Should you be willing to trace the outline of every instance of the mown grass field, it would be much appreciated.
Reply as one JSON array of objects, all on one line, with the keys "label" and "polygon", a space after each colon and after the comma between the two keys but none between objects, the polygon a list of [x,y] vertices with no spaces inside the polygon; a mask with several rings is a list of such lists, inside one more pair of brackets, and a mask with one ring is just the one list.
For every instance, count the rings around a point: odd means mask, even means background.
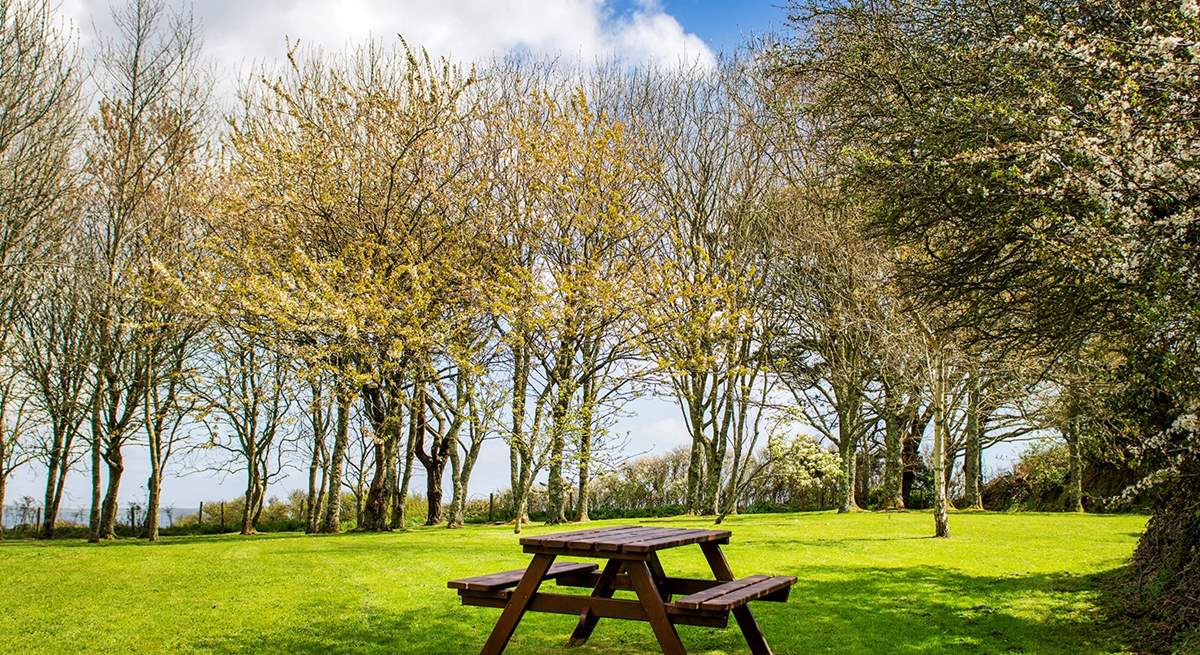
[{"label": "mown grass field", "polygon": [[[156,546],[128,540],[94,547],[78,541],[0,541],[0,653],[419,653],[464,655],[477,652],[500,610],[459,606],[447,579],[522,567],[527,562],[509,528],[488,526],[452,531],[436,528],[380,535],[217,537],[169,538]],[[1100,608],[1102,587],[1128,558],[1145,523],[1145,517],[1035,514],[954,514],[952,540],[931,540],[932,520],[928,513],[844,515],[809,513],[735,517],[726,523],[735,536],[725,551],[738,575],[757,573],[795,574],[800,578],[788,603],[754,603],[755,613],[777,654],[990,653],[1088,654],[1125,652],[1119,628],[1106,622]],[[647,624],[602,620],[588,646],[570,650],[581,655],[625,655],[659,652]],[[560,653],[576,619],[571,616],[529,614],[506,652],[516,655]],[[727,630],[682,626],[679,631],[690,653],[715,655],[747,652],[733,620]],[[666,550],[661,557],[669,574],[699,576],[707,572],[698,548]],[[707,527],[704,520],[653,520],[653,524]]]}]

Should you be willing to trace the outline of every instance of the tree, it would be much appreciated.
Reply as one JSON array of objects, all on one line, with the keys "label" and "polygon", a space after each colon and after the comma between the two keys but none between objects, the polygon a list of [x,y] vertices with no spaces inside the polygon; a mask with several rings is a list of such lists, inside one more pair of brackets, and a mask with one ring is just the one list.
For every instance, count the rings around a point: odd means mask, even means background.
[{"label": "tree", "polygon": [[[97,113],[92,119],[84,172],[86,180],[85,223],[93,264],[98,271],[91,305],[98,331],[91,394],[93,463],[102,458],[109,476],[101,503],[101,471],[94,465],[91,539],[114,539],[125,446],[145,425],[147,417],[148,386],[171,374],[157,369],[181,360],[164,343],[178,336],[165,334],[175,327],[172,319],[155,321],[148,315],[168,309],[142,290],[161,284],[154,254],[165,254],[164,239],[184,236],[167,223],[180,221],[179,203],[189,202],[186,183],[196,164],[206,87],[198,71],[199,36],[190,15],[167,13],[162,0],[135,0],[112,10],[117,36],[102,47],[97,84],[101,95]],[[154,432],[155,452],[161,456],[160,433]],[[157,499],[158,480],[154,480],[152,495]],[[191,244],[177,244],[180,253]],[[173,348],[186,347],[185,338]]]},{"label": "tree", "polygon": [[199,419],[208,431],[208,441],[198,447],[204,450],[221,450],[229,455],[221,470],[245,470],[246,484],[241,521],[241,535],[254,534],[271,480],[279,476],[286,467],[285,455],[290,451],[289,429],[294,420],[291,411],[296,401],[292,368],[286,356],[268,349],[264,341],[253,336],[225,328],[218,328],[208,334],[207,352],[201,358],[195,392],[200,399]]},{"label": "tree", "polygon": [[61,239],[72,229],[75,173],[70,160],[81,122],[79,60],[75,42],[66,28],[55,18],[53,3],[41,0],[3,0],[0,4],[0,126],[0,168],[7,173],[0,178],[0,352],[10,349],[23,304],[43,269],[52,265]]},{"label": "tree", "polygon": [[751,137],[752,125],[737,97],[747,91],[739,87],[751,72],[743,62],[731,62],[717,72],[686,70],[656,76],[644,82],[649,96],[639,114],[639,135],[656,155],[649,170],[647,184],[654,203],[652,226],[657,239],[648,272],[648,298],[643,314],[642,345],[676,398],[693,444],[689,469],[686,511],[718,514],[734,415],[748,395],[739,393],[748,378],[764,370],[763,345],[773,328],[765,301],[770,242],[765,236],[765,201],[770,179],[767,157]]},{"label": "tree", "polygon": [[902,270],[909,285],[930,305],[959,303],[960,320],[989,340],[1054,358],[1070,359],[1095,338],[1123,358],[1125,389],[1114,395],[1125,408],[1124,435],[1136,442],[1158,491],[1155,516],[1138,548],[1131,587],[1147,594],[1138,602],[1163,621],[1152,639],[1165,639],[1200,622],[1193,601],[1198,578],[1192,575],[1197,528],[1193,477],[1199,468],[1194,427],[1197,382],[1193,373],[1200,319],[1197,314],[1195,157],[1198,139],[1195,98],[1200,95],[1189,54],[1199,39],[1195,5],[1168,2],[964,3],[949,11],[937,2],[890,3],[869,1],[796,6],[797,30],[784,55],[786,75],[815,85],[809,108],[829,118],[828,131],[853,157],[850,186],[870,199],[871,222],[882,239],[928,249],[930,257],[915,258]]},{"label": "tree", "polygon": [[[30,438],[35,419],[32,402],[32,390],[28,388],[26,380],[21,375],[15,359],[19,356],[14,347],[6,352],[0,352],[0,508],[3,508],[7,483],[12,473],[32,460],[35,454]],[[0,538],[4,527],[0,521]]]},{"label": "tree", "polygon": [[[221,282],[214,279],[215,302],[252,330],[273,335],[279,345],[332,373],[341,392],[380,397],[371,402],[373,474],[364,508],[364,529],[388,529],[394,485],[389,485],[408,376],[418,369],[442,333],[452,334],[455,317],[444,309],[477,297],[473,263],[485,262],[486,241],[474,239],[472,155],[473,74],[403,45],[391,51],[372,43],[343,58],[306,57],[291,51],[289,69],[243,89],[243,108],[231,124],[231,160],[219,209],[220,232],[213,235]],[[340,458],[346,450],[341,418],[334,445],[331,488],[340,488]]]},{"label": "tree", "polygon": [[[70,160],[80,124],[80,79],[76,43],[66,28],[56,20],[52,3],[40,0],[0,0],[0,133],[0,245],[0,414],[0,507],[9,473],[28,460],[31,453],[23,437],[28,437],[32,407],[44,407],[47,400],[43,392],[56,393],[33,380],[34,395],[26,400],[25,383],[17,378],[32,364],[47,383],[55,374],[50,354],[42,347],[29,351],[29,317],[46,309],[37,297],[62,240],[72,227],[75,171]],[[43,455],[49,466],[46,511],[56,510],[61,493],[61,477],[71,465],[74,411],[62,422],[51,419],[53,434]],[[49,346],[48,341],[62,341],[42,330],[37,346]],[[67,428],[55,434],[54,428]]]},{"label": "tree", "polygon": [[92,365],[96,336],[95,327],[91,321],[88,288],[91,283],[86,264],[75,259],[79,254],[64,259],[61,266],[47,269],[38,276],[32,301],[23,307],[19,335],[19,363],[23,375],[32,387],[32,407],[49,423],[37,446],[37,458],[45,465],[47,473],[43,520],[38,536],[47,539],[52,538],[67,474],[78,461],[79,454],[76,443],[81,424],[91,412],[86,392],[93,375]]},{"label": "tree", "polygon": [[836,186],[809,181],[806,187],[797,187],[780,199],[779,219],[775,222],[778,254],[772,261],[775,305],[781,316],[780,335],[775,339],[774,364],[809,426],[838,447],[842,460],[839,512],[856,511],[856,473],[860,447],[877,418],[871,411],[872,384],[877,380],[883,334],[882,320],[887,278],[886,259],[863,233],[858,208],[839,195]]},{"label": "tree", "polygon": [[328,440],[332,427],[331,402],[328,377],[317,370],[306,375],[309,390],[307,411],[305,417],[310,454],[307,494],[305,498],[305,531],[309,533],[319,532],[324,508],[330,499],[327,495],[330,463]]}]

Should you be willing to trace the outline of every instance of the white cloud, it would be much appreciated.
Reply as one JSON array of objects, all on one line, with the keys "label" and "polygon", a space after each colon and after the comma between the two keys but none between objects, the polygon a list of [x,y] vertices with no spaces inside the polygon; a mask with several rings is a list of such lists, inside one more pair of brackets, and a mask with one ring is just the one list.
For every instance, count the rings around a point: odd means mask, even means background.
[{"label": "white cloud", "polygon": [[[633,63],[675,66],[682,62],[712,65],[716,56],[698,36],[686,32],[678,21],[652,0],[642,0],[626,11],[616,11],[607,0],[340,0],[197,0],[192,9],[204,28],[207,52],[214,58],[220,77],[234,76],[258,63],[280,61],[285,53],[285,38],[298,39],[307,46],[333,50],[370,38],[388,39],[400,33],[413,44],[462,61],[478,61],[518,50],[587,60],[614,57]],[[110,0],[65,0],[64,9],[80,27],[85,46],[107,30]]]}]

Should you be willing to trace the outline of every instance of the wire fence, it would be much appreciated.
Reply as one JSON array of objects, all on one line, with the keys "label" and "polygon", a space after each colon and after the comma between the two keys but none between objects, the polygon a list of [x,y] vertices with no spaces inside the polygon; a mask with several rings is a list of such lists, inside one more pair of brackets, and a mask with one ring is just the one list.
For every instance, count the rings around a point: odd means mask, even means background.
[{"label": "wire fence", "polygon": [[[11,530],[40,525],[43,519],[44,508],[38,503],[23,503],[14,505],[5,505],[0,512],[0,526],[7,530]],[[159,525],[164,528],[171,528],[190,523],[194,525],[204,509],[202,503],[195,506],[164,506],[159,509]],[[55,525],[66,527],[83,527],[88,525],[90,510],[85,507],[60,507]],[[130,504],[121,508],[117,516],[117,524],[128,528],[144,526],[146,522],[146,509],[138,504]]]}]

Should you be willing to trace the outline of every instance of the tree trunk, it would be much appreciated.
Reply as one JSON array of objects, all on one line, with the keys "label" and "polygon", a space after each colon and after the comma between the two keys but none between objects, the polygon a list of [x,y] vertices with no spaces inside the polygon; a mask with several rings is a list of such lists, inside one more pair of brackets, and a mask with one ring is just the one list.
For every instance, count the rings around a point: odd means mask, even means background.
[{"label": "tree trunk", "polygon": [[323,480],[319,482],[319,474],[323,468],[321,452],[324,448],[323,440],[319,440],[313,443],[313,454],[310,462],[307,495],[306,532],[311,534],[318,532],[322,507],[324,502],[324,487]]},{"label": "tree trunk", "polygon": [[426,525],[433,526],[440,524],[443,520],[443,494],[442,483],[444,476],[445,460],[433,459],[426,468],[427,476],[427,498],[428,504]]},{"label": "tree trunk", "polygon": [[148,501],[144,532],[144,537],[153,543],[159,540],[159,511],[161,500],[161,487],[162,477],[156,459],[152,457],[152,470],[147,481],[148,495]]},{"label": "tree trunk", "polygon": [[[3,523],[7,481],[7,470],[0,469],[0,540],[3,540],[4,536],[4,523]],[[0,462],[4,462],[1,458]]]},{"label": "tree trunk", "polygon": [[522,484],[522,488],[515,493],[516,519],[514,522],[514,534],[521,534],[523,523],[526,521],[522,518],[528,514],[528,503],[529,489],[527,485]]},{"label": "tree trunk", "polygon": [[326,533],[340,533],[341,489],[344,462],[349,438],[350,405],[353,397],[345,391],[338,391],[335,439],[332,456],[329,466],[330,471],[328,483],[326,515],[323,522],[322,531]]},{"label": "tree trunk", "polygon": [[325,501],[325,480],[328,476],[327,471],[328,461],[326,443],[328,428],[328,416],[325,403],[324,387],[319,378],[314,378],[310,383],[312,397],[309,409],[313,431],[312,455],[309,468],[305,532],[311,534],[319,531],[322,512]]},{"label": "tree trunk", "polygon": [[880,510],[905,510],[905,505],[903,489],[903,442],[904,428],[901,415],[895,411],[887,411],[884,418],[885,426],[885,460],[883,486],[883,498]]},{"label": "tree trunk", "polygon": [[936,368],[934,390],[934,439],[931,457],[934,478],[933,482],[935,498],[934,503],[935,536],[939,538],[948,538],[950,534],[948,522],[949,505],[946,490],[945,454],[949,428],[946,404],[946,374],[944,356],[939,353]]},{"label": "tree trunk", "polygon": [[371,531],[376,532],[385,531],[389,528],[387,507],[390,494],[388,482],[388,449],[386,441],[391,435],[379,434],[373,444],[373,458],[374,464],[372,477],[363,507],[363,513],[362,520],[357,529],[361,531]]},{"label": "tree trunk", "polygon": [[388,473],[389,497],[389,530],[402,529],[404,520],[400,488],[401,462],[399,454],[400,436],[399,419],[397,419],[396,435],[389,452]]},{"label": "tree trunk", "polygon": [[982,412],[979,384],[976,376],[972,375],[968,383],[966,427],[966,438],[963,469],[964,481],[964,510],[983,510],[982,497],[980,489],[982,478],[982,438],[984,419]]},{"label": "tree trunk", "polygon": [[843,474],[839,482],[839,513],[856,512],[860,510],[855,498],[856,483],[858,440],[854,432],[849,412],[839,411],[839,448]]},{"label": "tree trunk", "polygon": [[685,513],[694,514],[698,513],[701,505],[700,497],[701,491],[701,486],[704,476],[703,439],[696,434],[692,434],[692,444],[687,475],[687,487],[685,503]]},{"label": "tree trunk", "polygon": [[[50,540],[53,536],[69,461],[67,453],[63,453],[55,461],[52,457],[52,464],[48,470],[47,489],[45,498],[41,538]],[[100,483],[98,466],[97,464],[95,477],[93,494],[94,498],[92,514],[97,519],[95,525],[99,526],[98,519],[98,503]]]},{"label": "tree trunk", "polygon": [[1064,432],[1064,436],[1068,449],[1069,469],[1066,487],[1065,509],[1069,512],[1083,512],[1082,494],[1082,475],[1083,471],[1081,451],[1079,441],[1078,420],[1075,413],[1073,401]]},{"label": "tree trunk", "polygon": [[397,502],[398,528],[402,530],[407,527],[407,498],[409,491],[415,456],[414,437],[416,430],[420,428],[420,424],[415,413],[410,406],[410,414],[409,418],[410,426],[408,437],[406,440],[403,470],[401,474]]},{"label": "tree trunk", "polygon": [[100,538],[106,540],[116,539],[115,529],[119,510],[119,487],[124,468],[123,459],[119,445],[113,445],[120,442],[110,441],[104,456],[108,472],[108,479],[102,506]]},{"label": "tree trunk", "polygon": [[920,446],[928,421],[928,413],[924,416],[913,415],[908,423],[906,433],[903,438],[902,451],[903,472],[902,477],[902,499],[905,507],[912,507],[911,492],[916,480],[916,473],[920,464]]},{"label": "tree trunk", "polygon": [[559,347],[554,373],[555,397],[552,413],[550,441],[550,457],[547,489],[548,503],[546,524],[560,524],[566,521],[566,504],[564,470],[565,447],[571,403],[575,392],[572,375],[575,346],[573,339],[563,339]]},{"label": "tree trunk", "polygon": [[103,459],[101,449],[101,442],[98,436],[98,427],[93,423],[93,432],[91,442],[91,458],[90,475],[91,487],[89,517],[89,528],[88,541],[92,543],[98,543],[102,535],[102,465]]},{"label": "tree trunk", "polygon": [[257,465],[256,453],[252,450],[248,453],[247,470],[247,482],[242,511],[240,534],[244,536],[256,534],[255,506],[258,502],[260,472]]},{"label": "tree trunk", "polygon": [[453,529],[463,527],[463,512],[460,504],[463,500],[464,491],[461,478],[463,471],[463,463],[457,447],[453,446],[450,452],[451,485],[452,493],[447,527]]},{"label": "tree trunk", "polygon": [[509,442],[511,510],[511,517],[518,526],[525,517],[519,513],[518,501],[519,491],[524,472],[525,463],[521,451],[525,433],[524,428],[526,408],[526,388],[528,384],[529,358],[527,349],[521,346],[515,346],[513,350],[514,363],[513,370],[511,410],[511,436]]},{"label": "tree trunk", "polygon": [[[579,522],[589,522],[590,469],[592,448],[594,409],[597,393],[595,376],[589,375],[584,382],[582,391],[583,395],[580,420],[580,436],[579,451],[576,518]],[[593,367],[595,362],[586,365],[589,370]]]}]

